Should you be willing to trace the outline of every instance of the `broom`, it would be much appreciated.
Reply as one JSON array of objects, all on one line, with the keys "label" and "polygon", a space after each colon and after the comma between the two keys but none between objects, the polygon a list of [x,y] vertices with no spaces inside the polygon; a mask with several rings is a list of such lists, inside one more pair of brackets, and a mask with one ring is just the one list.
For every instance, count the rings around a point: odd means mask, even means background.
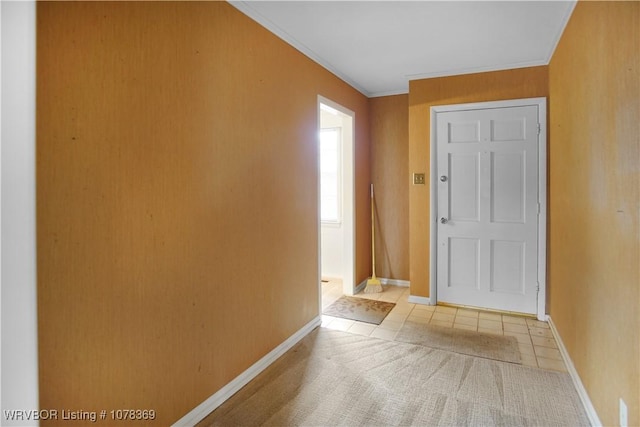
[{"label": "broom", "polygon": [[375,265],[375,221],[374,198],[374,191],[373,184],[371,184],[371,210],[372,232],[372,277],[369,279],[367,281],[366,287],[364,291],[366,293],[378,293],[383,291],[383,289],[380,280],[376,278]]}]

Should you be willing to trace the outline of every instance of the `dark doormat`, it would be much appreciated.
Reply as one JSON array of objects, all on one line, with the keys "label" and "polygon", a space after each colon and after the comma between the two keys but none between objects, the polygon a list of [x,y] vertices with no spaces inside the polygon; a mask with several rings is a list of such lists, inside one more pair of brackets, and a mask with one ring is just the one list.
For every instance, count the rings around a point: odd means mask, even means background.
[{"label": "dark doormat", "polygon": [[393,308],[395,307],[395,303],[386,302],[362,298],[347,296],[342,296],[323,311],[324,315],[354,320],[374,324],[379,325]]},{"label": "dark doormat", "polygon": [[512,363],[521,364],[521,356],[516,338],[511,336],[502,336],[444,327],[423,324],[406,320],[394,340],[458,353]]}]

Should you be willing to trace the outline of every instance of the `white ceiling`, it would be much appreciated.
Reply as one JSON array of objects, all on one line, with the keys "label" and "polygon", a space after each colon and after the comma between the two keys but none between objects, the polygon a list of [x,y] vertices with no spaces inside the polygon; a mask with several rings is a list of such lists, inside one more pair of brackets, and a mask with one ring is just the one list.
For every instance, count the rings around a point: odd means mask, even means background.
[{"label": "white ceiling", "polygon": [[408,80],[541,65],[547,65],[575,5],[575,1],[325,1],[254,1],[230,1],[232,5],[369,97],[408,93]]}]

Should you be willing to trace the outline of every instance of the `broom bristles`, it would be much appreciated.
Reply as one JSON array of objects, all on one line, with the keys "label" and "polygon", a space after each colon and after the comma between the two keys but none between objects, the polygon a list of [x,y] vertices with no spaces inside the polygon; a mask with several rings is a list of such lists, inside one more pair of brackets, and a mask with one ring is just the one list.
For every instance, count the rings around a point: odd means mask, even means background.
[{"label": "broom bristles", "polygon": [[375,217],[373,184],[371,184],[371,235],[372,239],[371,243],[372,249],[372,277],[369,279],[367,281],[366,287],[364,291],[366,293],[378,293],[383,291],[383,289],[380,280],[378,280],[376,276],[375,263]]},{"label": "broom bristles", "polygon": [[364,292],[367,293],[377,293],[382,292],[383,289],[380,281],[376,277],[372,277],[372,278],[367,280],[367,283]]}]

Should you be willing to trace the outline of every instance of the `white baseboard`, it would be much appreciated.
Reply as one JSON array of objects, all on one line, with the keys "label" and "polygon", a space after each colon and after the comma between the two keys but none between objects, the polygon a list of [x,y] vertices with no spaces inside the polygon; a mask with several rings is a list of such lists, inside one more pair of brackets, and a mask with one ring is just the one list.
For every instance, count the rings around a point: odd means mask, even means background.
[{"label": "white baseboard", "polygon": [[583,385],[581,380],[570,357],[558,331],[550,316],[547,315],[547,320],[555,339],[569,374],[572,380],[592,426],[602,426],[602,425],[596,411],[591,402],[587,392]]},{"label": "white baseboard", "polygon": [[[382,278],[378,278],[382,285],[391,285],[403,287],[409,287],[410,283],[409,281],[394,279]],[[354,295],[359,293],[365,289],[369,277],[358,284],[354,290]]]},{"label": "white baseboard", "polygon": [[173,424],[174,427],[189,426],[193,426],[202,420],[254,378],[314,329],[321,325],[321,317],[318,316],[303,327],[237,377],[184,416]]},{"label": "white baseboard", "polygon": [[410,287],[410,282],[405,280],[393,279],[383,278],[379,278],[379,279],[383,285],[391,285],[403,287]]},{"label": "white baseboard", "polygon": [[410,295],[407,302],[412,303],[426,305],[433,305],[431,302],[430,298],[419,296]]},{"label": "white baseboard", "polygon": [[[411,286],[409,281],[395,279],[381,278],[379,277],[378,279],[382,285],[391,285],[403,287],[407,287]],[[356,288],[355,292],[356,294],[365,288],[368,279],[365,279],[364,281],[359,284]]]}]

